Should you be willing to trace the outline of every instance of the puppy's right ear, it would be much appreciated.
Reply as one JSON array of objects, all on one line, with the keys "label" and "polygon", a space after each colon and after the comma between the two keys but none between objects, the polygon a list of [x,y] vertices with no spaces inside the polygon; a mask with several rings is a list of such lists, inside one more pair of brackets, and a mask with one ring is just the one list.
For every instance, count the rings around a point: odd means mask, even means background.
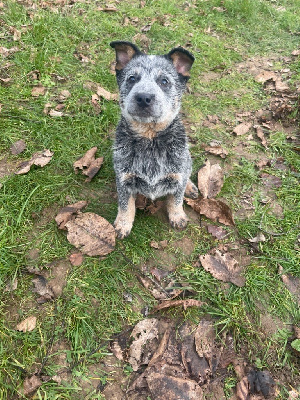
[{"label": "puppy's right ear", "polygon": [[120,41],[114,41],[110,43],[110,46],[114,48],[116,52],[116,70],[122,70],[134,56],[138,55],[142,53],[135,44],[131,43],[132,42]]}]

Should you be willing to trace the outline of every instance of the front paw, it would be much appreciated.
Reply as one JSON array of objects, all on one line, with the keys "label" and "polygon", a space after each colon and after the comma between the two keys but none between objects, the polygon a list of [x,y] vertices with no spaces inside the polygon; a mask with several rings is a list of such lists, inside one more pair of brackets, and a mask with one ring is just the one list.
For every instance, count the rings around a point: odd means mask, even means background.
[{"label": "front paw", "polygon": [[117,238],[119,239],[123,239],[129,235],[131,231],[132,227],[132,224],[125,220],[118,220],[118,219],[114,222],[114,226]]},{"label": "front paw", "polygon": [[181,230],[186,228],[189,220],[185,213],[182,213],[178,214],[170,215],[169,218],[171,226],[176,229]]}]

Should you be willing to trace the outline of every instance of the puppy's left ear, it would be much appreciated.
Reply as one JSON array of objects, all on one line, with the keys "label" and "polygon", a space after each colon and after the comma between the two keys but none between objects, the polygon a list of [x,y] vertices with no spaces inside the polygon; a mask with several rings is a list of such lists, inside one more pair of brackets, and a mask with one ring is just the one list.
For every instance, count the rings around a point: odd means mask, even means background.
[{"label": "puppy's left ear", "polygon": [[166,56],[168,58],[172,60],[173,64],[176,69],[178,73],[182,74],[184,76],[189,77],[190,73],[189,72],[195,59],[193,55],[182,47],[178,47],[171,50]]},{"label": "puppy's left ear", "polygon": [[117,63],[116,65],[116,69],[120,71],[121,70],[126,66],[131,59],[137,55],[142,54],[142,53],[135,44],[131,43],[132,42],[120,41],[115,41],[110,43],[110,46],[114,48],[116,52],[116,59]]}]

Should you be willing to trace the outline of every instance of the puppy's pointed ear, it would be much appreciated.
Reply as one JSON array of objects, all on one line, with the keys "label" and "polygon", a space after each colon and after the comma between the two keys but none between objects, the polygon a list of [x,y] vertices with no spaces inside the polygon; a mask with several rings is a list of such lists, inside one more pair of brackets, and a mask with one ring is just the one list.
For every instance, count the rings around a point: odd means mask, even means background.
[{"label": "puppy's pointed ear", "polygon": [[117,61],[116,68],[118,70],[122,70],[135,55],[142,54],[142,53],[135,44],[131,43],[132,42],[120,41],[114,41],[110,43],[110,46],[114,48],[116,52],[116,63]]},{"label": "puppy's pointed ear", "polygon": [[189,72],[195,59],[193,55],[182,47],[178,47],[171,50],[166,56],[168,58],[172,60],[173,64],[177,71],[179,73],[185,76],[189,77],[190,73]]}]

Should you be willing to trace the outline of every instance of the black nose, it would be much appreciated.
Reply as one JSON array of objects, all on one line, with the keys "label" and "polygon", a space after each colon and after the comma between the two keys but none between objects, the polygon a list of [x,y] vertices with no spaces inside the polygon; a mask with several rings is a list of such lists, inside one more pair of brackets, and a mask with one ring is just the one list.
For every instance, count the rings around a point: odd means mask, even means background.
[{"label": "black nose", "polygon": [[153,94],[143,93],[139,93],[135,95],[135,99],[139,107],[144,108],[145,108],[151,105],[151,102],[152,104],[155,97],[155,95]]}]

